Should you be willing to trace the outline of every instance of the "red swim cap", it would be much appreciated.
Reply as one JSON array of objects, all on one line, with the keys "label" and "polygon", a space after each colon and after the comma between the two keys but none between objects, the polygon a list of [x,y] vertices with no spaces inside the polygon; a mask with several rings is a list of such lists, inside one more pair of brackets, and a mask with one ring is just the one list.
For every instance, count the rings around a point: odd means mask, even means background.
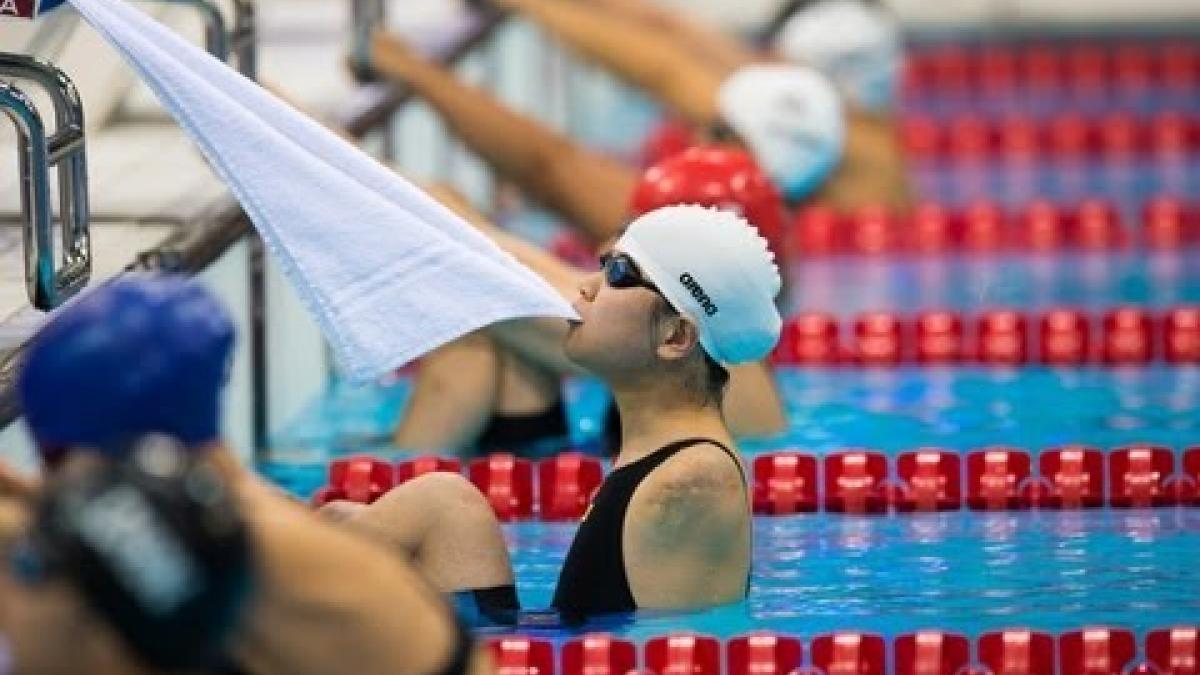
[{"label": "red swim cap", "polygon": [[781,196],[770,179],[746,150],[728,146],[703,146],[692,148],[658,163],[645,171],[635,189],[630,208],[634,217],[661,207],[683,204],[695,204],[733,210],[750,222],[768,242],[778,264],[782,269],[785,255],[785,209]]}]

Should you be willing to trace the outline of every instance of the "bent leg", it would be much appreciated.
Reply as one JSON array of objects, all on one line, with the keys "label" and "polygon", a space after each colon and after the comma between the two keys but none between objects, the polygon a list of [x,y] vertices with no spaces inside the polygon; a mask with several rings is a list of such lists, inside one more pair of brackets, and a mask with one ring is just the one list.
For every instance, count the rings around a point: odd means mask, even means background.
[{"label": "bent leg", "polygon": [[396,428],[393,440],[402,449],[435,452],[449,451],[460,452],[474,443],[494,412],[499,375],[500,360],[493,342],[484,332],[479,331],[447,344],[424,357],[415,379],[411,399]]},{"label": "bent leg", "polygon": [[484,496],[463,476],[454,473],[438,472],[422,475],[394,488],[374,503],[350,513],[343,523],[365,533],[411,559],[416,567],[433,586],[446,593],[504,586],[514,584],[513,571],[501,528]]}]

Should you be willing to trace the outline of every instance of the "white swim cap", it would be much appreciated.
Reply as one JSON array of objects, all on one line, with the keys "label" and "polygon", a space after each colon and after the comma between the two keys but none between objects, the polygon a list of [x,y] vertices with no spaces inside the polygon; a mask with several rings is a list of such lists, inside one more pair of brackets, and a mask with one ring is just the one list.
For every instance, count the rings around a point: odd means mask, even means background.
[{"label": "white swim cap", "polygon": [[788,19],[779,33],[774,46],[788,60],[816,67],[829,77],[856,103],[866,109],[881,112],[892,108],[902,57],[902,36],[896,21],[884,9],[859,0],[822,0],[803,9]]},{"label": "white swim cap", "polygon": [[836,91],[826,78],[814,69],[795,65],[763,64],[744,67],[736,72],[722,84],[719,94],[719,108],[725,120],[750,148],[758,161],[790,200],[800,199],[813,192],[837,165],[842,155],[845,131],[841,102]]},{"label": "white swim cap", "polygon": [[774,301],[781,288],[781,276],[765,240],[746,220],[729,211],[694,205],[664,207],[647,213],[632,222],[614,247],[634,259],[646,278],[655,284],[672,306],[698,326],[701,346],[718,363],[733,365],[762,359],[773,349],[779,338],[782,322]]}]

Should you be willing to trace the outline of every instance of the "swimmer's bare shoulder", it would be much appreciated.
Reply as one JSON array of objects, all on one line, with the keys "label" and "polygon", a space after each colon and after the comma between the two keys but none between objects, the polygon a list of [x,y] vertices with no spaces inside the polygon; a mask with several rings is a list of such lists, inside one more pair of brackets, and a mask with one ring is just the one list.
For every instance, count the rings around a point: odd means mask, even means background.
[{"label": "swimmer's bare shoulder", "polygon": [[[302,506],[286,498],[249,475],[237,488],[254,534],[260,570],[258,598],[235,644],[236,661],[248,671],[264,675],[378,675],[390,674],[435,675],[447,667],[456,634],[447,604],[395,556],[379,546],[322,520]],[[477,652],[468,673],[482,675],[490,669]]]},{"label": "swimmer's bare shoulder", "polygon": [[639,606],[650,608],[687,608],[730,602],[743,596],[750,562],[751,519],[745,485],[737,465],[723,449],[711,443],[701,443],[675,455],[647,477],[635,492],[626,515],[623,543],[627,575]]}]

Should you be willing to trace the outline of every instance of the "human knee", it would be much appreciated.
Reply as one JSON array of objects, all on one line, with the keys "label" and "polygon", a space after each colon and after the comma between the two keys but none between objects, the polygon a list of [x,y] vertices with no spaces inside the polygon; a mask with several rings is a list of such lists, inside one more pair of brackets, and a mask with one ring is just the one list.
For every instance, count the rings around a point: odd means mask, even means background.
[{"label": "human knee", "polygon": [[494,519],[490,506],[480,491],[461,474],[448,472],[433,472],[417,477],[405,485],[411,487],[413,493],[425,507],[434,511],[439,519],[451,518],[462,519],[481,517]]}]

